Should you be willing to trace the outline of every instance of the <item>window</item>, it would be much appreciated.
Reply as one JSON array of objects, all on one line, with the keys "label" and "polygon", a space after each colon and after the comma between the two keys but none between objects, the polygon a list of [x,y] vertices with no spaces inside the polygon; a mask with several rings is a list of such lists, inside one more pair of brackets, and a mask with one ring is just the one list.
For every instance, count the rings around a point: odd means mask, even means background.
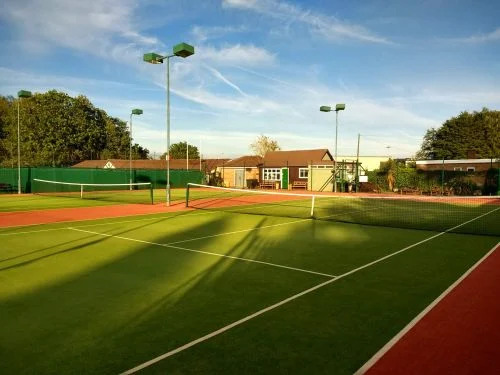
[{"label": "window", "polygon": [[307,179],[308,177],[308,168],[299,168],[299,178]]},{"label": "window", "polygon": [[462,171],[462,168],[460,167],[454,167],[454,169],[452,170],[457,171]]},{"label": "window", "polygon": [[467,167],[467,172],[475,172],[475,167]]},{"label": "window", "polygon": [[281,177],[281,169],[279,168],[264,168],[263,171],[263,180],[266,181],[280,181]]}]

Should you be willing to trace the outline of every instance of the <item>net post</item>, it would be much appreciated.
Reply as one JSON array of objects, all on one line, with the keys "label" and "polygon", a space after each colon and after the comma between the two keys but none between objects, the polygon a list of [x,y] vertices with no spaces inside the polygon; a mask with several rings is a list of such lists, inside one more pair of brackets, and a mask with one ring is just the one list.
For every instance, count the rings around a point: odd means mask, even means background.
[{"label": "net post", "polygon": [[311,204],[311,208],[310,217],[313,218],[314,218],[314,209],[315,201],[315,197],[316,196],[312,195]]},{"label": "net post", "polygon": [[154,186],[150,183],[149,187],[150,193],[151,204],[154,205],[153,187]]},{"label": "net post", "polygon": [[189,195],[190,185],[191,184],[187,183],[186,188],[186,194],[185,207],[189,207]]},{"label": "net post", "polygon": [[82,183],[80,186],[80,198],[83,199],[83,189],[84,185]]}]

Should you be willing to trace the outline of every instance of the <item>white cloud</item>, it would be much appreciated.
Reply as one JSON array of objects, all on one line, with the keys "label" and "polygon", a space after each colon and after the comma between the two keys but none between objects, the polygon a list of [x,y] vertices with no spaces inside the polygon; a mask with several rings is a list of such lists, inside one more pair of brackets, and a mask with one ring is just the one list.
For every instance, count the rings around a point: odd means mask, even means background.
[{"label": "white cloud", "polygon": [[234,89],[239,93],[244,96],[246,96],[246,95],[240,88],[240,87],[235,84],[228,79],[217,70],[214,68],[207,66],[207,68],[215,77],[219,79],[226,84]]},{"label": "white cloud", "polygon": [[491,42],[500,41],[500,27],[489,33],[486,33],[478,34],[463,38],[459,38],[451,39],[451,41],[452,41],[475,44]]},{"label": "white cloud", "polygon": [[237,44],[220,48],[216,48],[211,46],[200,46],[198,49],[199,56],[205,61],[209,61],[219,65],[229,65],[252,66],[256,66],[269,65],[275,63],[275,55],[263,48],[257,47],[253,45],[245,45]]},{"label": "white cloud", "polygon": [[199,42],[203,42],[210,39],[214,39],[219,38],[228,34],[239,33],[247,31],[246,27],[242,25],[238,26],[219,26],[205,27],[196,25],[192,28],[191,33],[195,39]]},{"label": "white cloud", "polygon": [[110,55],[121,61],[129,55],[137,57],[141,46],[161,46],[160,42],[154,37],[143,35],[137,32],[138,25],[134,23],[134,13],[139,4],[132,0],[110,0],[106,1],[94,0],[30,0],[22,1],[8,0],[4,3],[0,18],[16,27],[16,35],[20,35],[22,40],[30,40],[30,44],[36,44],[47,49],[57,46],[79,50],[96,55],[109,58]]},{"label": "white cloud", "polygon": [[335,41],[346,39],[352,39],[372,43],[379,43],[388,44],[392,42],[380,36],[379,36],[362,26],[342,21],[332,16],[328,16],[308,10],[304,10],[298,6],[283,1],[271,0],[222,0],[222,6],[228,8],[235,8],[252,11],[286,22],[286,27],[291,23],[295,23],[304,25],[308,28],[310,32],[317,34],[328,40]]}]

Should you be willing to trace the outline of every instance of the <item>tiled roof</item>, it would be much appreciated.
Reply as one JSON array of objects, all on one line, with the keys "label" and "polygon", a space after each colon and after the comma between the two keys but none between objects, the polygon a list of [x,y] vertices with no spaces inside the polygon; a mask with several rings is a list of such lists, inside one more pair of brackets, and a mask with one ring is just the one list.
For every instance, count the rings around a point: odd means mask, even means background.
[{"label": "tiled roof", "polygon": [[243,156],[238,158],[230,160],[223,165],[226,167],[256,167],[263,162],[263,158],[259,156]]},{"label": "tiled roof", "polygon": [[[107,160],[85,160],[73,166],[73,168],[104,168],[108,164],[110,168],[123,169],[129,169],[129,160],[123,159],[109,159]],[[137,169],[167,169],[167,162],[164,160],[132,160],[132,168]],[[202,159],[202,169],[209,171],[215,169],[215,167],[230,159]],[[170,169],[186,169],[186,159],[170,159]],[[199,159],[189,159],[189,169],[200,169],[200,164]]]},{"label": "tiled roof", "polygon": [[315,149],[311,150],[304,150],[282,151],[277,151],[267,152],[264,158],[263,164],[267,167],[274,167],[297,166],[302,166],[304,167],[312,163],[323,160],[326,153],[331,159],[331,156],[328,149]]}]

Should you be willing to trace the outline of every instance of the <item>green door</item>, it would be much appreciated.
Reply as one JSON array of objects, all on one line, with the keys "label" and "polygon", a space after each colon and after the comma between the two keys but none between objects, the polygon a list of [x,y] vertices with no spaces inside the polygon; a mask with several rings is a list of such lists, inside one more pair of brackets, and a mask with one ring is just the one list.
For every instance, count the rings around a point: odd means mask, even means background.
[{"label": "green door", "polygon": [[288,189],[289,181],[289,172],[288,168],[282,168],[281,171],[281,189]]}]

